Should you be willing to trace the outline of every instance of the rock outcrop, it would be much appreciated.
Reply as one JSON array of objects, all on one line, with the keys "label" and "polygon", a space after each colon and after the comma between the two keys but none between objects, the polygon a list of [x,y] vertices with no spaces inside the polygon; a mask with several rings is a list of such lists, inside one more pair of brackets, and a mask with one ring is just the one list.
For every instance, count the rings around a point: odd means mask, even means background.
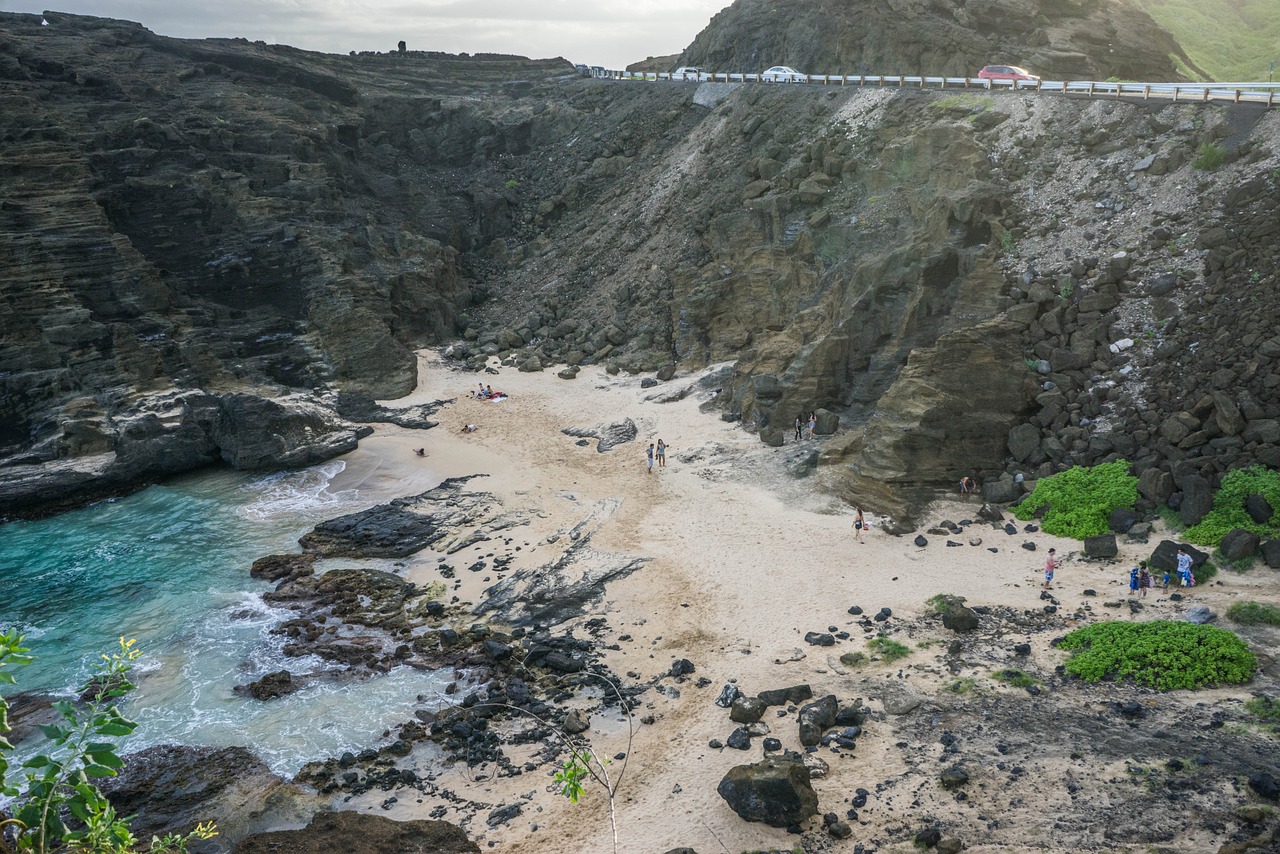
[{"label": "rock outcrop", "polygon": [[400,854],[478,854],[481,850],[460,828],[447,822],[430,820],[395,821],[386,817],[348,811],[318,813],[305,828],[256,834],[241,841],[234,849],[235,854],[311,854],[318,851],[341,851],[353,854],[377,854],[394,851]]}]

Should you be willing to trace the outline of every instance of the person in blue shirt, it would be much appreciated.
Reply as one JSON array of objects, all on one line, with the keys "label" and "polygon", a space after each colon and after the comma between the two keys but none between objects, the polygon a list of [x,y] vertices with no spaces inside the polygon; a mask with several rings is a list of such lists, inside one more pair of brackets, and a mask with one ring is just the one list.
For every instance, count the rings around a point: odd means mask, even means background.
[{"label": "person in blue shirt", "polygon": [[1186,587],[1194,586],[1195,582],[1191,567],[1192,559],[1185,549],[1180,547],[1177,554],[1177,570],[1181,582],[1181,586]]},{"label": "person in blue shirt", "polygon": [[1139,567],[1135,566],[1130,569],[1129,586],[1129,595],[1132,596],[1139,590],[1140,576],[1140,571]]}]

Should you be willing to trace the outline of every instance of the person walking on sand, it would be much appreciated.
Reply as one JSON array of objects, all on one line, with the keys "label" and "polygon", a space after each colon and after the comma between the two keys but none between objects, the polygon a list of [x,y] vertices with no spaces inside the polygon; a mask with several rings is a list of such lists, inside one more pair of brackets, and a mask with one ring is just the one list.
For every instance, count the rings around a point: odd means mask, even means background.
[{"label": "person walking on sand", "polygon": [[811,412],[808,421],[808,439],[813,440],[815,437],[815,432],[817,420],[816,419],[816,412]]},{"label": "person walking on sand", "polygon": [[1129,580],[1129,595],[1132,596],[1138,592],[1139,588],[1141,572],[1139,566],[1135,566],[1130,569]]},{"label": "person walking on sand", "polygon": [[667,446],[663,439],[659,439],[656,446],[656,450],[655,454],[657,463],[660,468],[665,468],[665,459]]},{"label": "person walking on sand", "polygon": [[1044,579],[1043,590],[1051,590],[1053,578],[1058,565],[1056,555],[1056,549],[1050,548],[1047,555],[1044,570]]},{"label": "person walking on sand", "polygon": [[855,538],[858,543],[864,543],[863,532],[867,528],[863,512],[860,507],[855,507],[855,517],[852,526],[855,531]]},{"label": "person walking on sand", "polygon": [[1150,572],[1146,561],[1140,561],[1139,566],[1139,592],[1140,597],[1145,598],[1147,594],[1148,588],[1154,586],[1154,579]]},{"label": "person walking on sand", "polygon": [[795,419],[794,430],[795,428],[795,441],[799,442],[803,439],[802,432],[803,423],[801,415],[798,414]]},{"label": "person walking on sand", "polygon": [[652,473],[655,460],[655,446],[651,443],[648,447],[646,452],[647,462],[647,473]]}]

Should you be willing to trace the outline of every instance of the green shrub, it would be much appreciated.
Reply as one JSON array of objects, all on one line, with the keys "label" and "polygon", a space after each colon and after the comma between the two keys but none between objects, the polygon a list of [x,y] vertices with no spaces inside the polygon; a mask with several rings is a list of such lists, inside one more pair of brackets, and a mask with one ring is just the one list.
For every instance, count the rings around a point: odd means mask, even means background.
[{"label": "green shrub", "polygon": [[[1217,545],[1225,534],[1236,528],[1242,528],[1264,537],[1280,537],[1280,473],[1258,465],[1232,471],[1223,478],[1222,486],[1215,495],[1212,509],[1200,523],[1187,529],[1184,536],[1188,542],[1204,545]],[[1244,509],[1244,501],[1253,493],[1261,493],[1273,508],[1278,508],[1267,525],[1256,524]]]},{"label": "green shrub", "polygon": [[880,636],[868,641],[868,646],[873,654],[879,655],[882,660],[887,663],[892,662],[910,655],[911,651],[907,646],[884,636]]},{"label": "green shrub", "polygon": [[1226,610],[1226,616],[1234,622],[1243,625],[1259,625],[1280,626],[1280,608],[1275,605],[1253,601],[1241,601],[1233,604]]},{"label": "green shrub", "polygon": [[1270,697],[1264,696],[1251,699],[1245,702],[1244,707],[1246,712],[1257,719],[1263,724],[1274,730],[1280,731],[1280,702]]},{"label": "green shrub", "polygon": [[1027,688],[1041,684],[1040,680],[1024,671],[1014,668],[1009,668],[1002,670],[991,673],[992,679],[1017,688]]},{"label": "green shrub", "polygon": [[1128,680],[1160,690],[1186,689],[1249,682],[1257,667],[1256,658],[1245,643],[1232,632],[1210,626],[1179,622],[1155,621],[1138,623],[1111,621],[1098,623],[1070,632],[1059,646],[1075,652],[1065,665],[1066,671],[1090,683],[1109,678]]},{"label": "green shrub", "polygon": [[1157,510],[1166,531],[1170,533],[1177,533],[1182,532],[1185,528],[1178,511],[1166,505],[1161,505]]},{"label": "green shrub", "polygon": [[1195,169],[1203,171],[1213,171],[1219,168],[1223,164],[1225,156],[1225,148],[1212,143],[1204,143],[1199,147],[1196,158],[1192,161],[1192,165]]},{"label": "green shrub", "polygon": [[1133,508],[1137,500],[1137,478],[1129,474],[1129,464],[1125,459],[1088,468],[1077,466],[1059,474],[1038,480],[1034,490],[1013,512],[1016,517],[1023,520],[1032,519],[1039,508],[1048,506],[1041,526],[1046,533],[1079,539],[1104,533],[1109,529],[1109,515],[1117,508]]},{"label": "green shrub", "polygon": [[967,601],[965,597],[952,594],[945,594],[941,593],[933,596],[926,600],[926,606],[936,613],[943,613],[953,605],[959,605]]},{"label": "green shrub", "polygon": [[977,686],[976,681],[970,677],[959,678],[943,686],[943,690],[956,694],[963,695],[971,692],[975,690]]}]

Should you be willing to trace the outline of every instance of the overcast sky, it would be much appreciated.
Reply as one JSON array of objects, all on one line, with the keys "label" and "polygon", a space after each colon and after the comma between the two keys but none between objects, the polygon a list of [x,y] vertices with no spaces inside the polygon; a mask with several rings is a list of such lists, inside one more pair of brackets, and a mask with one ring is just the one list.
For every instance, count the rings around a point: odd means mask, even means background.
[{"label": "overcast sky", "polygon": [[539,58],[561,56],[572,61],[618,68],[650,56],[680,53],[729,0],[455,0],[390,0],[378,3],[359,0],[71,0],[0,0],[0,10],[37,13],[44,9],[136,21],[158,34],[185,38],[240,37],[319,51],[345,53],[352,50],[392,50],[401,39],[412,49],[458,52],[501,52]]}]

